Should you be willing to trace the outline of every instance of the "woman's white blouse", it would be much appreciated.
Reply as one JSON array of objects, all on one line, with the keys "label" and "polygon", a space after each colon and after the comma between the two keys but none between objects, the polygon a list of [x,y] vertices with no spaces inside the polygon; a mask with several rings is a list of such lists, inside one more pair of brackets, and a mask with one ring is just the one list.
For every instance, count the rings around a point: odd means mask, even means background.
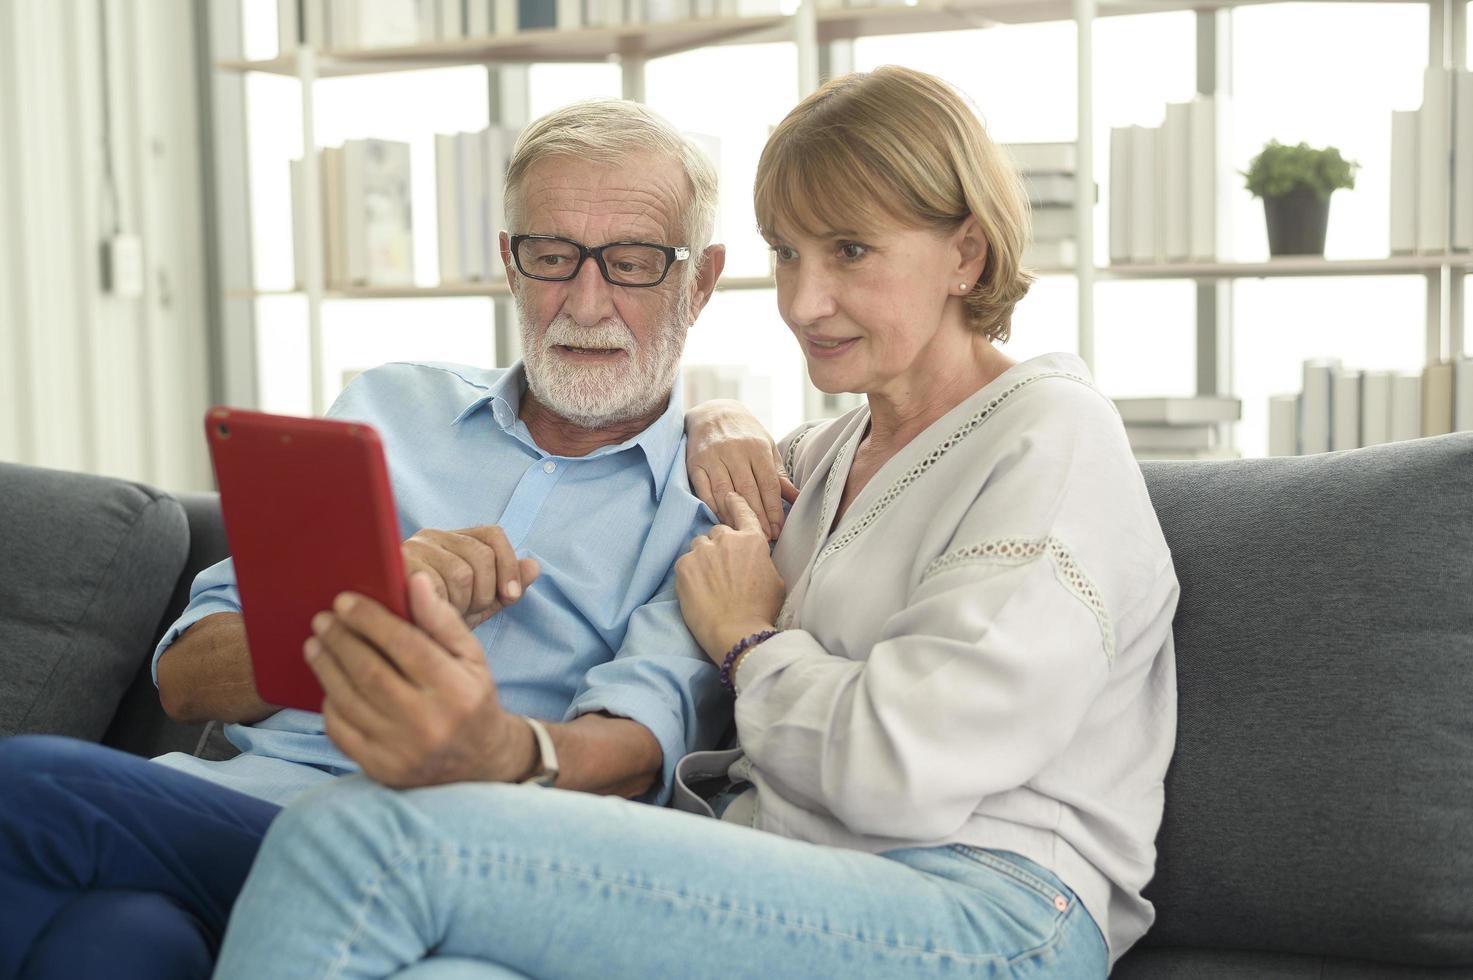
[{"label": "woman's white blouse", "polygon": [[773,557],[789,589],[776,636],[752,650],[737,672],[736,720],[745,758],[732,768],[757,787],[752,826],[807,841],[872,851],[953,843],[1012,850],[1051,868],[1078,894],[1110,943],[1112,962],[1147,930],[1155,914],[1140,894],[1153,872],[1165,774],[1175,740],[1175,678],[1171,624],[1179,593],[1171,558],[1117,413],[1074,355],[1054,354],[1019,363],[928,428],[879,470],[828,534],[855,449],[868,427],[868,408],[795,432],[780,447],[802,492],[787,520]]}]

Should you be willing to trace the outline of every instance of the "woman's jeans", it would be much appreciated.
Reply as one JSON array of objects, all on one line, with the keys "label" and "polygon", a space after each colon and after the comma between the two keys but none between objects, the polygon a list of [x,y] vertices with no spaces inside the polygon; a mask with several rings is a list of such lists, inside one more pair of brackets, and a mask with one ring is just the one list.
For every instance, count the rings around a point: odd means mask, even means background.
[{"label": "woman's jeans", "polygon": [[216,978],[362,977],[711,978],[1009,977],[1100,978],[1107,973],[1107,949],[1099,931],[1075,895],[1050,872],[1017,855],[959,847],[896,850],[880,856],[808,844],[724,822],[616,799],[532,787],[464,784],[397,793],[352,776],[293,802],[274,822],[233,913],[217,969]]}]

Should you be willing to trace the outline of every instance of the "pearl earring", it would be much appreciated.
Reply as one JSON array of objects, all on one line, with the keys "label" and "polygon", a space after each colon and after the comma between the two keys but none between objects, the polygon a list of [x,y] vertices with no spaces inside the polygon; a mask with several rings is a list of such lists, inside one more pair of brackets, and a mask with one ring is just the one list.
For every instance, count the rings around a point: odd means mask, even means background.
[{"label": "pearl earring", "polygon": [[969,287],[967,283],[963,282],[958,284],[962,291],[965,292],[969,291]]}]

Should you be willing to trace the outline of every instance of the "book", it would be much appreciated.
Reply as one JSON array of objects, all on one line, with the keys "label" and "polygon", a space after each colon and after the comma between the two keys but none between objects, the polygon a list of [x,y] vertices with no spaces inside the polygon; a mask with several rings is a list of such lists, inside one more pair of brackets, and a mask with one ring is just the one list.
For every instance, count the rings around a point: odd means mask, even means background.
[{"label": "book", "polygon": [[1457,251],[1473,251],[1473,72],[1460,70],[1455,72],[1453,148],[1452,157],[1452,248]]},{"label": "book", "polygon": [[488,267],[485,226],[486,192],[486,177],[484,159],[484,141],[480,133],[457,133],[458,160],[457,167],[460,208],[462,213],[460,247],[463,276],[465,281],[485,281]]},{"label": "book", "polygon": [[1447,434],[1453,431],[1454,401],[1454,365],[1446,360],[1425,367],[1422,374],[1421,397],[1421,416],[1420,431],[1422,436],[1434,436]]},{"label": "book", "polygon": [[319,155],[319,163],[321,187],[321,199],[324,203],[324,281],[330,287],[341,287],[347,280],[344,239],[343,152],[342,147],[323,147]]},{"label": "book", "polygon": [[330,12],[329,0],[302,0],[300,11],[302,40],[320,51],[332,47],[332,42],[329,24]]},{"label": "book", "polygon": [[498,35],[508,35],[517,33],[520,29],[519,14],[520,5],[519,0],[492,0],[492,31]]},{"label": "book", "polygon": [[1336,368],[1332,373],[1332,413],[1330,437],[1330,450],[1337,451],[1359,448],[1361,415],[1360,398],[1362,375],[1361,371]]},{"label": "book", "polygon": [[1362,372],[1360,397],[1361,419],[1361,446],[1379,445],[1391,441],[1391,412],[1392,372],[1381,370],[1367,370]]},{"label": "book", "polygon": [[465,17],[465,35],[469,38],[481,38],[491,35],[493,31],[493,6],[494,0],[466,0]]},{"label": "book", "polygon": [[436,32],[435,38],[439,40],[455,40],[466,37],[464,0],[437,0]]},{"label": "book", "polygon": [[1072,206],[1075,200],[1076,180],[1072,175],[1050,174],[1025,174],[1023,176],[1031,206],[1036,207],[1063,206]]},{"label": "book", "polygon": [[583,27],[583,0],[546,0],[550,3],[556,2],[556,25],[558,29],[563,30],[577,29]]},{"label": "book", "polygon": [[1302,372],[1303,381],[1299,417],[1300,422],[1299,441],[1300,452],[1307,455],[1328,452],[1331,447],[1331,422],[1333,415],[1333,401],[1332,374],[1339,366],[1339,362],[1331,359],[1312,359],[1304,362]]},{"label": "book", "polygon": [[1020,171],[1027,174],[1058,174],[1073,175],[1077,168],[1077,144],[1073,142],[1040,143],[1006,143],[1006,151]]},{"label": "book", "polygon": [[1270,397],[1268,416],[1269,426],[1268,455],[1274,457],[1294,456],[1298,454],[1297,432],[1298,428],[1298,403],[1299,399],[1297,395],[1278,395]]},{"label": "book", "polygon": [[1131,262],[1149,264],[1160,260],[1162,248],[1157,236],[1158,215],[1155,201],[1158,177],[1157,168],[1157,144],[1159,130],[1142,126],[1133,126],[1131,132],[1131,154],[1130,167],[1131,177],[1130,200],[1131,209],[1129,218]]},{"label": "book", "polygon": [[1399,441],[1419,438],[1421,434],[1421,375],[1416,373],[1398,373],[1392,376],[1389,422],[1390,441]]},{"label": "book", "polygon": [[1460,355],[1454,359],[1454,431],[1473,431],[1473,356]]},{"label": "book", "polygon": [[414,281],[410,165],[410,144],[385,140],[347,140],[343,148],[344,212],[346,220],[344,232],[347,249],[347,281],[353,284],[376,285],[410,285]]},{"label": "book", "polygon": [[517,31],[554,28],[558,25],[556,19],[558,11],[556,0],[518,0],[517,15]]},{"label": "book", "polygon": [[1418,172],[1417,161],[1419,111],[1392,111],[1390,198],[1390,252],[1395,255],[1415,254],[1418,242],[1417,227],[1418,210],[1416,181]]},{"label": "book", "polygon": [[1451,117],[1451,74],[1449,69],[1429,66],[1424,71],[1423,101],[1418,124],[1418,152],[1417,213],[1418,251],[1422,254],[1439,254],[1447,250],[1450,227],[1450,206],[1451,150],[1449,133]]},{"label": "book", "polygon": [[1129,193],[1132,184],[1129,168],[1132,142],[1131,129],[1127,127],[1111,128],[1110,135],[1109,212],[1108,216],[1109,260],[1112,264],[1123,264],[1131,262],[1129,216],[1131,211]]},{"label": "book", "polygon": [[285,55],[296,50],[301,42],[301,11],[297,0],[277,0],[278,51],[279,55]]},{"label": "book", "polygon": [[1063,269],[1073,267],[1078,262],[1078,254],[1075,241],[1071,239],[1057,239],[1031,242],[1026,246],[1022,258],[1022,264],[1025,268],[1050,270],[1055,269]]},{"label": "book", "polygon": [[1113,399],[1118,411],[1124,423],[1137,423],[1177,425],[1229,422],[1238,421],[1241,417],[1241,400],[1230,396],[1187,396],[1183,397],[1150,397]]},{"label": "book", "polygon": [[499,235],[505,223],[505,176],[518,132],[515,128],[492,126],[481,132],[481,158],[484,169],[482,210],[477,216],[482,236],[481,253],[483,257],[482,279],[488,282],[495,281],[501,270],[499,243]]},{"label": "book", "polygon": [[1076,230],[1076,212],[1072,206],[1053,205],[1032,209],[1031,220],[1032,240],[1036,242],[1061,239],[1074,239]]},{"label": "book", "polygon": [[1191,146],[1189,152],[1191,174],[1188,180],[1190,200],[1189,235],[1189,259],[1199,262],[1215,262],[1231,253],[1231,208],[1218,208],[1218,188],[1221,177],[1227,170],[1225,156],[1231,147],[1230,130],[1231,113],[1227,95],[1218,94],[1213,96],[1200,96],[1190,104]]},{"label": "book", "polygon": [[1168,425],[1136,423],[1125,425],[1128,440],[1132,450],[1202,450],[1215,448],[1218,442],[1217,433],[1218,427],[1214,424]]},{"label": "book", "polygon": [[462,210],[458,194],[458,153],[455,134],[437,134],[435,138],[437,235],[439,276],[441,284],[462,282],[464,278],[460,250]]},{"label": "book", "polygon": [[1167,262],[1186,261],[1191,253],[1191,235],[1190,152],[1192,136],[1191,103],[1169,103],[1158,141],[1159,193],[1158,209],[1164,233],[1163,252]]}]

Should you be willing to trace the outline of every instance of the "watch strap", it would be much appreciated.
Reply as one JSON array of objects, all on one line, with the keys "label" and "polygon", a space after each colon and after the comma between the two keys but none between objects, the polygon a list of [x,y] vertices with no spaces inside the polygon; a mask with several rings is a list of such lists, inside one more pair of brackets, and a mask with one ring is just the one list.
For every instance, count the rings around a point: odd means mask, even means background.
[{"label": "watch strap", "polygon": [[532,731],[539,755],[539,765],[537,771],[522,781],[522,785],[533,785],[550,787],[555,784],[559,771],[559,765],[554,744],[550,734],[545,725],[538,720],[527,716],[522,716]]}]

